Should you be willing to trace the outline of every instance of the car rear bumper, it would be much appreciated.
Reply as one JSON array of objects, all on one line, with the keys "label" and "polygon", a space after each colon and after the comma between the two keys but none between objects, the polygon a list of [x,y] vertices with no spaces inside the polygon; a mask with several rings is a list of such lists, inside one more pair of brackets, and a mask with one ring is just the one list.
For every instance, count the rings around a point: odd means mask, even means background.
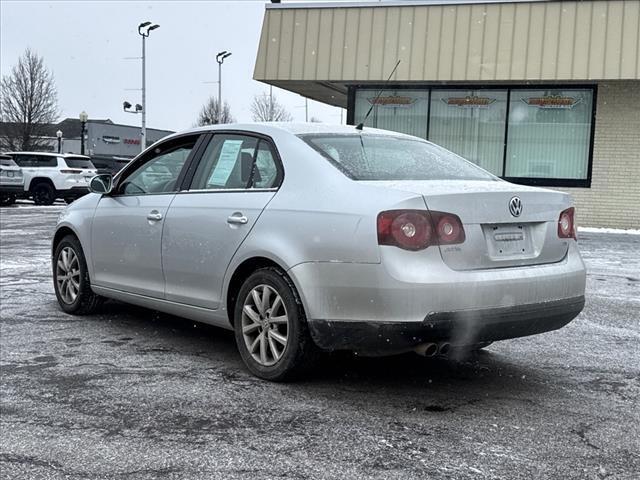
[{"label": "car rear bumper", "polygon": [[312,337],[317,345],[323,350],[352,350],[371,355],[406,352],[423,343],[447,341],[454,345],[471,345],[482,342],[501,340],[520,337],[556,330],[566,325],[582,311],[585,303],[584,296],[535,304],[486,309],[442,312],[430,312],[422,322],[351,322],[310,320],[309,325]]},{"label": "car rear bumper", "polygon": [[[358,348],[372,336],[391,352],[398,350],[390,331],[406,331],[416,336],[415,344],[422,342],[426,335],[462,344],[516,337],[556,329],[567,323],[581,311],[585,291],[586,269],[573,240],[565,258],[559,262],[541,265],[465,271],[454,271],[445,265],[436,249],[421,255],[430,255],[427,262],[400,262],[373,264],[328,262],[310,262],[295,266],[288,271],[300,294],[314,338],[324,349]],[[497,327],[483,326],[492,324],[492,318],[499,318]],[[525,323],[518,323],[523,311],[527,313]],[[339,330],[350,331],[348,335],[331,333]]]},{"label": "car rear bumper", "polygon": [[5,194],[19,194],[24,193],[24,184],[8,185],[4,184],[0,184],[0,193]]}]

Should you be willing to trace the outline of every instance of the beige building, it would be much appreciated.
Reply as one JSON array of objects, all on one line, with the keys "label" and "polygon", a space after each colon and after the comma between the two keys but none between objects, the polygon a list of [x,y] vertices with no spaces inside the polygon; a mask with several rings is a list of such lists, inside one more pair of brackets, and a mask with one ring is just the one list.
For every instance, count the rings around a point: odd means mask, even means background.
[{"label": "beige building", "polygon": [[348,123],[359,124],[370,107],[374,107],[366,125],[409,133],[443,145],[497,175],[512,182],[558,188],[574,195],[581,226],[640,228],[640,0],[531,1],[472,0],[387,0],[380,2],[268,3],[253,78],[328,104],[347,108]]}]

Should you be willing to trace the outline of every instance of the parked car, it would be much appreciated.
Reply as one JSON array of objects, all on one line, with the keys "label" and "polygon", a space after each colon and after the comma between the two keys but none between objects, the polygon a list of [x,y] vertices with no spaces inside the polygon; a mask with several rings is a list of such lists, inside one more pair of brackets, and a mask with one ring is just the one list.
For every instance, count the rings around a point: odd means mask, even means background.
[{"label": "parked car", "polygon": [[15,203],[16,195],[21,194],[24,190],[24,180],[22,170],[13,160],[11,156],[0,154],[0,206],[7,206]]},{"label": "parked car", "polygon": [[64,199],[68,204],[75,199],[88,193],[88,183],[97,172],[89,157],[72,154],[61,154],[38,152],[7,152],[22,169],[24,177],[24,195],[32,198],[37,205],[50,205],[58,198]]},{"label": "parked car", "polygon": [[[235,330],[237,346],[249,371],[268,380],[283,380],[300,374],[317,359],[319,351],[350,350],[369,355],[391,354],[414,350],[424,355],[446,354],[451,346],[476,350],[493,341],[546,332],[562,327],[579,314],[584,305],[585,267],[578,250],[571,199],[566,193],[508,183],[443,148],[418,138],[380,130],[325,125],[259,124],[206,127],[172,135],[150,147],[115,176],[99,175],[90,182],[92,193],[69,206],[60,217],[52,243],[53,277],[58,304],[69,314],[92,313],[104,296]],[[153,174],[162,166],[172,171],[171,179]]]}]

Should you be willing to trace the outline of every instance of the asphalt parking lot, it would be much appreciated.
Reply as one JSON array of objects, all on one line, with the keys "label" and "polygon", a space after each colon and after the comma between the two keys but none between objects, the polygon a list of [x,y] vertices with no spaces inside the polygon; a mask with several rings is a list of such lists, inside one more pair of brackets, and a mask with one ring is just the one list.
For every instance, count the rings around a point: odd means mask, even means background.
[{"label": "asphalt parking lot", "polygon": [[0,477],[5,478],[340,478],[373,478],[638,479],[640,473],[640,235],[583,233],[579,242],[589,269],[586,310],[571,324],[557,332],[495,344],[471,359],[424,359],[414,355],[369,360],[342,355],[325,360],[314,376],[296,384],[272,384],[254,378],[244,369],[230,332],[110,301],[99,314],[83,318],[67,316],[58,309],[50,276],[49,243],[60,206],[0,208],[0,395]]}]

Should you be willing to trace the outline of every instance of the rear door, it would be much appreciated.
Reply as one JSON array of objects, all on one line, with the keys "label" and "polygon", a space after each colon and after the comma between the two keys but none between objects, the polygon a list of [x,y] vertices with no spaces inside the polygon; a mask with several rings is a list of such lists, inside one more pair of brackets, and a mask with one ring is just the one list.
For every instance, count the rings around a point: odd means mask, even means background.
[{"label": "rear door", "polygon": [[186,169],[187,161],[194,151],[198,135],[188,135],[168,140],[134,161],[118,180],[113,194],[102,196],[95,210],[91,235],[94,269],[94,284],[101,286],[157,298],[164,298],[164,278],[162,273],[161,242],[165,216]]},{"label": "rear door", "polygon": [[283,172],[275,149],[270,140],[243,133],[218,133],[213,136],[193,172],[192,177],[185,180],[185,189],[176,195],[167,214],[162,241],[163,269],[166,281],[166,299],[211,309],[220,307],[223,278],[231,259],[256,222],[265,207],[275,194],[281,181]]}]

